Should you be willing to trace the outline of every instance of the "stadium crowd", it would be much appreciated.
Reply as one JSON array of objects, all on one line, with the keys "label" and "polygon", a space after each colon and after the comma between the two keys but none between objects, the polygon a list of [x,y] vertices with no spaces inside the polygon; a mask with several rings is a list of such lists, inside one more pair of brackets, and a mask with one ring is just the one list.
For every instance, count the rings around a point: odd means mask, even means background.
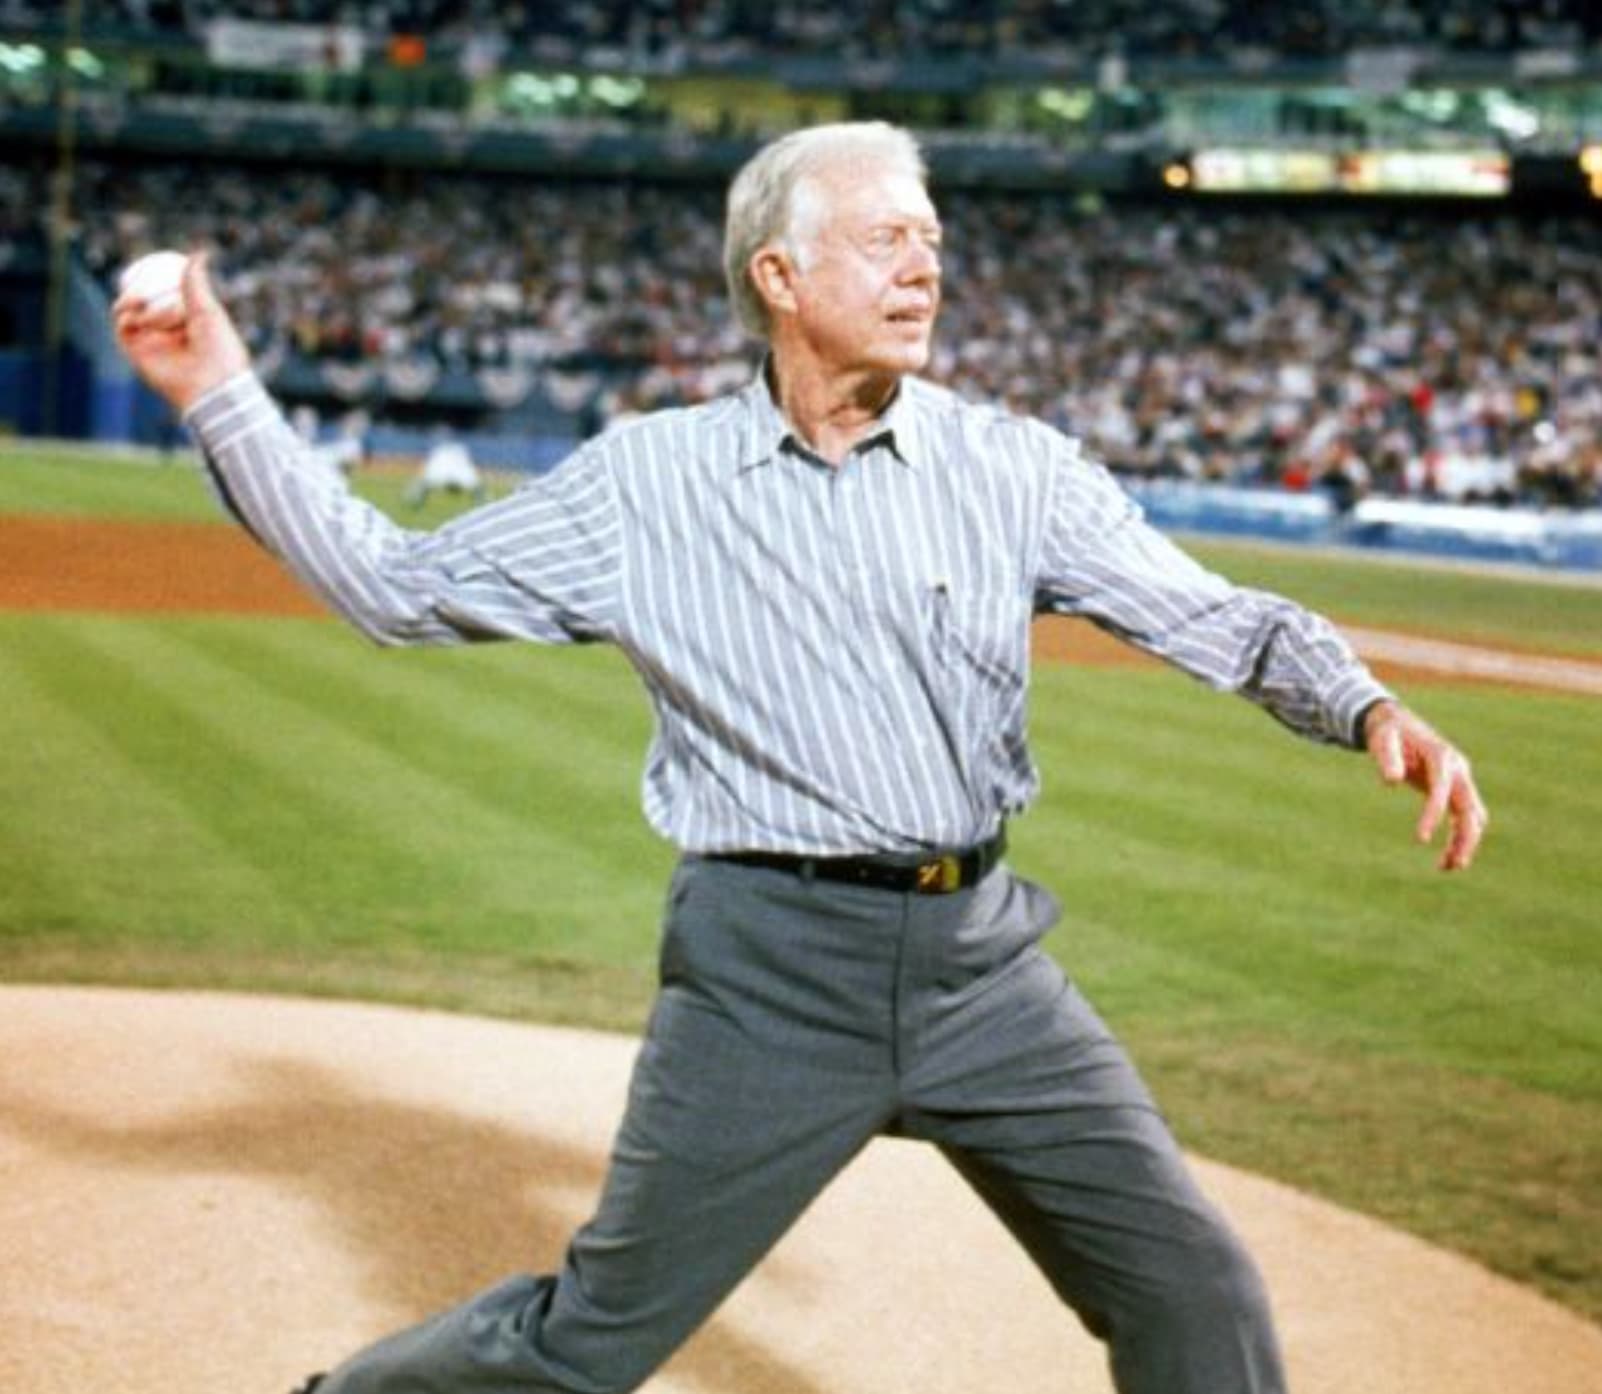
[{"label": "stadium crowd", "polygon": [[[1328,489],[1343,503],[1372,492],[1578,507],[1602,501],[1602,260],[1591,221],[1348,210],[1233,210],[1192,203],[1080,205],[1061,197],[946,192],[939,197],[947,227],[944,311],[930,375],[969,395],[996,398],[1062,425],[1124,474]],[[206,171],[204,198],[194,196],[195,174],[177,166],[86,166],[77,206],[102,210],[79,228],[78,253],[109,284],[127,259],[154,246],[215,245],[224,289],[263,361],[374,362],[595,373],[609,385],[608,415],[700,400],[747,379],[756,354],[728,314],[720,275],[721,203],[717,191],[618,183],[530,184],[436,177],[407,188],[341,175]],[[44,204],[41,187],[14,171],[0,177],[0,229],[21,227]]]},{"label": "stadium crowd", "polygon": [[[1575,49],[1602,41],[1602,9],[1590,0],[1309,0],[1286,6],[1260,4],[1257,0],[1172,0],[1157,6],[1145,0],[869,0],[853,5],[817,5],[805,0],[349,0],[333,5],[317,0],[85,0],[89,30],[198,34],[211,19],[228,18],[312,24],[346,23],[379,35],[418,34],[446,44],[494,34],[512,45],[572,58],[594,48],[731,56],[799,52],[867,59],[939,52],[998,55],[1066,51],[1186,56],[1252,48],[1291,57],[1325,57],[1363,46],[1426,45],[1457,51],[1504,53],[1527,49]],[[0,19],[11,26],[60,20],[57,0],[0,0]]]}]

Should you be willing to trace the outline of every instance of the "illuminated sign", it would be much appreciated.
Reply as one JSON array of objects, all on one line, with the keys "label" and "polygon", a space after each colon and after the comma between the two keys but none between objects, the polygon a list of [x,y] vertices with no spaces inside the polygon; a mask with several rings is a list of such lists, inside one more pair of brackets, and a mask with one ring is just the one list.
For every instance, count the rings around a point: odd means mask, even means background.
[{"label": "illuminated sign", "polygon": [[1343,194],[1484,197],[1504,197],[1511,188],[1511,160],[1500,151],[1441,151],[1369,150],[1340,153],[1306,150],[1216,148],[1196,152],[1191,158],[1192,186],[1198,192],[1226,193]]},{"label": "illuminated sign", "polygon": [[1274,192],[1307,193],[1328,192],[1337,189],[1337,158],[1326,152],[1224,148],[1199,151],[1192,157],[1193,187],[1199,192]]},{"label": "illuminated sign", "polygon": [[1354,193],[1442,195],[1482,197],[1506,196],[1511,186],[1511,161],[1506,154],[1494,151],[1366,151],[1344,156],[1341,161],[1342,189]]}]

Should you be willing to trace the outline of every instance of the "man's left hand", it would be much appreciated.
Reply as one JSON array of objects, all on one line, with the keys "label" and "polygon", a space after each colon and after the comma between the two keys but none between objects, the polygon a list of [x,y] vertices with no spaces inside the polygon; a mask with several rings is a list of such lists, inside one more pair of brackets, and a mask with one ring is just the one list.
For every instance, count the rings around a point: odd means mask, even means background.
[{"label": "man's left hand", "polygon": [[1422,719],[1404,707],[1386,700],[1373,707],[1365,718],[1363,735],[1367,749],[1387,784],[1408,784],[1425,794],[1425,805],[1417,826],[1418,841],[1430,843],[1443,818],[1450,816],[1451,833],[1438,866],[1447,871],[1466,869],[1471,864],[1490,818],[1475,784],[1468,759]]}]

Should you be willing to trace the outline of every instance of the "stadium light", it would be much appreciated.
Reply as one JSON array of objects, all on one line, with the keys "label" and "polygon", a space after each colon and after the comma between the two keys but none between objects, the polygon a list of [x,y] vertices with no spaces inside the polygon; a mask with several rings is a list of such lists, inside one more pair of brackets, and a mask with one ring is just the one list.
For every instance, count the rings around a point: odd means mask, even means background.
[{"label": "stadium light", "polygon": [[1512,139],[1520,141],[1531,139],[1540,132],[1542,124],[1540,114],[1530,106],[1515,100],[1505,93],[1493,89],[1484,95],[1484,104],[1488,123]]},{"label": "stadium light", "polygon": [[645,83],[637,78],[622,79],[603,74],[590,79],[589,91],[597,100],[614,107],[626,107],[639,101],[645,94]]},{"label": "stadium light", "polygon": [[24,44],[20,45],[0,43],[0,67],[13,74],[23,74],[41,67],[45,61],[45,53],[39,46],[32,44]]},{"label": "stadium light", "polygon": [[1087,89],[1045,88],[1036,94],[1036,103],[1055,117],[1071,123],[1081,123],[1089,118],[1095,106],[1095,94]]},{"label": "stadium light", "polygon": [[104,75],[105,65],[95,54],[82,47],[74,47],[68,51],[67,62],[78,74],[92,80],[98,79]]}]

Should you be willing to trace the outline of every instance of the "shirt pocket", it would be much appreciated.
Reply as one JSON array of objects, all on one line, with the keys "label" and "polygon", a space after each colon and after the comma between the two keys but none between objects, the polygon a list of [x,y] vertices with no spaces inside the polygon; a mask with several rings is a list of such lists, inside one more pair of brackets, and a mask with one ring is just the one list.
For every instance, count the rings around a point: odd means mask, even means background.
[{"label": "shirt pocket", "polygon": [[931,642],[935,661],[959,687],[959,696],[999,702],[1019,693],[1027,682],[1029,608],[1018,596],[1004,591],[966,588],[938,581],[930,589]]}]

